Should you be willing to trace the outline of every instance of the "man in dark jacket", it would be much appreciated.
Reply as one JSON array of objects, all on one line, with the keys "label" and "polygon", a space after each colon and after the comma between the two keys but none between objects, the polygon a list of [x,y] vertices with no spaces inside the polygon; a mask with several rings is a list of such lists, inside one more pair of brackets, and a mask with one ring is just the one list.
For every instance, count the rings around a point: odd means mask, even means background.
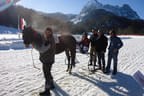
[{"label": "man in dark jacket", "polygon": [[96,45],[98,36],[97,33],[97,29],[95,28],[92,29],[92,34],[90,38],[90,45],[91,43],[90,52],[90,64],[91,66],[93,61],[94,63],[94,65],[96,65],[97,55],[96,51],[96,47],[97,43]]},{"label": "man in dark jacket", "polygon": [[119,50],[123,45],[123,44],[120,38],[118,37],[117,36],[115,31],[113,30],[111,30],[110,33],[110,44],[108,48],[109,52],[108,50],[108,61],[106,69],[106,73],[109,73],[110,71],[111,61],[113,58],[114,62],[114,69],[112,74],[115,75],[117,72],[117,66],[118,56]]},{"label": "man in dark jacket", "polygon": [[53,64],[55,60],[55,52],[56,46],[52,31],[52,30],[51,28],[47,28],[44,33],[44,38],[42,46],[40,46],[32,45],[39,51],[40,55],[40,60],[43,64],[43,71],[45,79],[45,91],[40,93],[40,95],[45,95],[49,96],[50,94],[50,90],[54,89],[53,78],[51,74],[52,63]]},{"label": "man in dark jacket", "polygon": [[[108,42],[107,44],[108,40],[107,42],[107,37],[103,34],[103,30],[98,30],[98,37],[97,41],[96,45],[97,43],[96,47],[96,51],[98,56],[98,59],[99,69],[101,69],[104,73],[105,69],[105,54],[107,46]],[[102,67],[101,62],[101,60],[103,65]]]}]

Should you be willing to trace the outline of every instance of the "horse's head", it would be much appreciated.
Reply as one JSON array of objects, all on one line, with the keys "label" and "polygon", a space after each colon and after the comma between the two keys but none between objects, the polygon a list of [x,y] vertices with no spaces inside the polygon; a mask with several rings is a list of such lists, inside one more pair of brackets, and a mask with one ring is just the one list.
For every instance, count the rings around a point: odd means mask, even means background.
[{"label": "horse's head", "polygon": [[36,34],[34,30],[30,27],[25,27],[23,31],[22,29],[23,40],[26,48],[28,48],[31,43],[32,45],[32,43],[34,39],[34,35]]}]

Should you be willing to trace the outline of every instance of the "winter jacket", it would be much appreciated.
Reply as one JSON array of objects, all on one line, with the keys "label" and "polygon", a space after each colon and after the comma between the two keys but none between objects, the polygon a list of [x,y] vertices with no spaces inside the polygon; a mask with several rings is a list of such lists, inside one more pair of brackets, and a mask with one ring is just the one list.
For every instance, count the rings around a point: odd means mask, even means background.
[{"label": "winter jacket", "polygon": [[83,37],[80,43],[81,44],[84,46],[85,46],[89,47],[89,39],[87,37]]},{"label": "winter jacket", "polygon": [[95,35],[93,34],[92,36],[91,34],[90,41],[92,47],[96,47],[97,44],[96,44],[98,36],[97,34]]},{"label": "winter jacket", "polygon": [[97,39],[96,48],[97,53],[98,52],[102,52],[102,51],[106,52],[106,49],[108,44],[108,40],[106,36],[102,35],[101,37]]},{"label": "winter jacket", "polygon": [[108,49],[110,50],[108,51],[113,51],[115,49],[118,51],[123,45],[123,43],[119,37],[115,36],[116,37],[111,37],[110,40],[110,44]]},{"label": "winter jacket", "polygon": [[43,40],[43,42],[42,46],[39,46],[35,45],[36,50],[38,50],[40,54],[40,61],[43,63],[54,63],[55,59],[55,52],[56,46],[55,41],[53,36],[50,37],[46,39],[48,40]]}]

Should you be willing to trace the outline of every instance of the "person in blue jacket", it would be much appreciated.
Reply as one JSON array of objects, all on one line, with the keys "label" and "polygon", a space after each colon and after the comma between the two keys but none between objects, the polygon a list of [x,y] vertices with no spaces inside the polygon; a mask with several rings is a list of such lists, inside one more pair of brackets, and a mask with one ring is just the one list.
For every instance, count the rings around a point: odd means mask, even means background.
[{"label": "person in blue jacket", "polygon": [[114,60],[114,64],[113,73],[112,72],[113,75],[117,74],[117,68],[118,56],[119,50],[123,45],[123,44],[120,38],[118,37],[117,36],[115,31],[113,30],[111,30],[110,33],[110,44],[108,48],[108,60],[106,70],[105,74],[106,73],[110,73],[110,69],[112,58]]}]

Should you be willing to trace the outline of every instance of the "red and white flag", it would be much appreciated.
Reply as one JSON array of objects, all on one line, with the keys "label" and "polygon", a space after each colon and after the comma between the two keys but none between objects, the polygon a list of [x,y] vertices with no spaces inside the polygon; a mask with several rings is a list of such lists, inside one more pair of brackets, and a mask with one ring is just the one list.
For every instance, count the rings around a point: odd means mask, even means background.
[{"label": "red and white flag", "polygon": [[20,22],[21,26],[21,30],[25,29],[24,28],[25,25],[26,27],[26,22],[23,17],[22,19],[21,17]]}]

